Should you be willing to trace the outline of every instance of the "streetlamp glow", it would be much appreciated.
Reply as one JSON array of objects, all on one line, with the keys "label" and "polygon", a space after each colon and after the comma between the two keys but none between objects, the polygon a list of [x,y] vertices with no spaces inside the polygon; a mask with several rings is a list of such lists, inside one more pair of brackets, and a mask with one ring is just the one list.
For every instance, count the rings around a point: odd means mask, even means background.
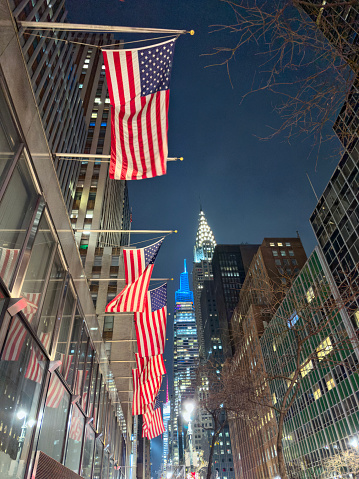
[{"label": "streetlamp glow", "polygon": [[24,410],[20,410],[17,414],[18,419],[22,419],[26,416],[26,412]]},{"label": "streetlamp glow", "polygon": [[349,445],[355,448],[358,448],[359,445],[358,440],[356,437],[354,437],[349,441]]},{"label": "streetlamp glow", "polygon": [[188,401],[184,403],[184,407],[187,413],[188,412],[190,414],[194,411],[195,407],[195,403],[192,401]]}]

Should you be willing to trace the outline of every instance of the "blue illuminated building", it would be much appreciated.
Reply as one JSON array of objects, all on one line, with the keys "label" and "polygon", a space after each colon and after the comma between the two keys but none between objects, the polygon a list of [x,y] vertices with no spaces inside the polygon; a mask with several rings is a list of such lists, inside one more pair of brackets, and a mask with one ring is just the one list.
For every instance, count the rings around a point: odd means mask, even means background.
[{"label": "blue illuminated building", "polygon": [[173,403],[174,413],[173,429],[172,434],[172,456],[174,465],[179,464],[183,464],[185,444],[181,413],[183,401],[195,398],[196,388],[196,371],[198,363],[198,343],[193,292],[190,290],[188,274],[185,259],[184,264],[184,270],[180,277],[180,288],[176,291],[175,296],[174,329],[174,399]]}]

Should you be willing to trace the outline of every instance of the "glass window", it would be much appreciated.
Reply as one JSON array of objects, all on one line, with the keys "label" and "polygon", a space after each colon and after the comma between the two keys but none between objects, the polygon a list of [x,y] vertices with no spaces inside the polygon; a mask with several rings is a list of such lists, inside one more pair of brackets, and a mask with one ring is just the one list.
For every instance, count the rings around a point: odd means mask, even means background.
[{"label": "glass window", "polygon": [[79,358],[77,367],[76,376],[75,394],[80,395],[82,394],[82,387],[84,380],[85,362],[86,358],[87,348],[88,337],[86,332],[84,328],[83,328],[80,346],[79,353]]},{"label": "glass window", "polygon": [[0,366],[0,469],[0,477],[23,479],[27,460],[30,449],[31,438],[37,419],[38,402],[40,397],[41,388],[47,366],[47,360],[30,336],[19,318],[15,316],[11,323],[1,357]]},{"label": "glass window", "polygon": [[272,250],[273,256],[278,256],[278,251],[277,250],[273,250],[273,252]]},{"label": "glass window", "polygon": [[289,250],[289,256],[294,256],[294,252],[291,250]]},{"label": "glass window", "polygon": [[[40,301],[42,296],[46,278],[49,270],[52,257],[53,250],[56,243],[54,238],[50,230],[45,214],[43,214],[39,224],[39,226],[31,252],[31,254],[24,281],[22,287],[21,295],[27,300],[27,305],[23,312],[30,323],[33,322],[37,313]],[[47,335],[47,339],[49,339],[49,335]]]},{"label": "glass window", "polygon": [[103,457],[102,471],[102,475],[101,477],[102,479],[106,479],[108,478],[109,466],[109,453],[105,451]]},{"label": "glass window", "polygon": [[87,411],[87,402],[89,386],[90,374],[92,364],[92,360],[94,352],[93,349],[89,343],[88,347],[86,363],[86,369],[84,383],[82,402],[82,407],[84,411]]},{"label": "glass window", "polygon": [[66,375],[65,379],[70,386],[72,385],[74,376],[74,370],[77,353],[78,342],[80,337],[83,321],[82,317],[79,314],[77,310],[75,315],[74,322],[72,328],[71,338],[67,361],[66,368]]},{"label": "glass window", "polygon": [[333,348],[331,341],[329,337],[327,337],[317,348],[316,350],[319,361],[322,361],[326,355],[330,354],[332,352]]},{"label": "glass window", "polygon": [[103,445],[100,440],[101,439],[97,439],[96,442],[95,446],[94,467],[94,473],[93,478],[96,479],[100,479],[101,475],[102,458],[103,452]]},{"label": "glass window", "polygon": [[281,250],[281,252],[280,250],[281,256],[286,256],[286,251],[285,250]]},{"label": "glass window", "polygon": [[0,184],[2,184],[8,168],[14,155],[13,154],[17,149],[20,143],[20,139],[18,133],[16,129],[9,109],[4,95],[2,91],[0,91],[0,149],[1,153],[0,170]]},{"label": "glass window", "polygon": [[52,336],[55,324],[59,302],[61,296],[63,283],[65,275],[65,270],[62,264],[59,254],[57,252],[54,259],[44,299],[38,331],[38,336],[46,348],[49,349],[49,339]]},{"label": "glass window", "polygon": [[27,229],[33,215],[37,197],[37,194],[30,175],[25,158],[21,157],[18,162],[2,200],[0,204],[0,221],[1,225],[0,236],[0,275],[6,285],[10,284],[25,237]]},{"label": "glass window", "polygon": [[59,462],[61,462],[62,449],[66,427],[68,411],[70,400],[70,396],[63,385],[56,373],[52,373],[51,379],[47,395],[44,413],[37,450],[40,450]]},{"label": "glass window", "polygon": [[[93,417],[94,407],[95,391],[97,378],[98,364],[95,360],[94,356],[93,369],[92,374],[90,391],[89,404],[89,414],[88,412],[89,417]],[[95,425],[95,419],[93,424]]]},{"label": "glass window", "polygon": [[85,431],[85,441],[83,457],[82,466],[82,472],[81,476],[85,479],[91,479],[91,472],[93,460],[94,452],[95,438],[95,434],[90,425],[87,425]]},{"label": "glass window", "polygon": [[79,472],[79,467],[83,437],[84,421],[85,423],[84,417],[77,406],[75,405],[73,409],[70,428],[66,455],[65,466],[77,473]]},{"label": "glass window", "polygon": [[312,360],[309,360],[305,365],[301,367],[301,373],[302,377],[305,377],[313,368],[313,364]]},{"label": "glass window", "polygon": [[65,302],[62,316],[60,329],[59,336],[57,344],[57,349],[55,359],[57,360],[61,360],[62,364],[58,370],[63,376],[67,382],[68,379],[69,369],[74,356],[69,352],[68,358],[65,360],[67,350],[67,346],[70,339],[72,320],[75,304],[75,298],[69,285],[68,290]]},{"label": "glass window", "polygon": [[306,294],[307,302],[309,303],[313,300],[315,296],[314,291],[312,286],[310,286],[306,292]]}]

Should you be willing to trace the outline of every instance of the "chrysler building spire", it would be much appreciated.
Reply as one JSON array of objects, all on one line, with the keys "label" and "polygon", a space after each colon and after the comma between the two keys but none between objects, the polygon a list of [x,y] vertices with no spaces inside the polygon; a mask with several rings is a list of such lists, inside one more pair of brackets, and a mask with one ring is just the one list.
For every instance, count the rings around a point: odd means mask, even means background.
[{"label": "chrysler building spire", "polygon": [[197,232],[195,245],[194,250],[194,262],[198,263],[202,260],[207,260],[211,261],[216,243],[213,233],[208,224],[203,211],[201,208],[199,215],[199,226]]}]

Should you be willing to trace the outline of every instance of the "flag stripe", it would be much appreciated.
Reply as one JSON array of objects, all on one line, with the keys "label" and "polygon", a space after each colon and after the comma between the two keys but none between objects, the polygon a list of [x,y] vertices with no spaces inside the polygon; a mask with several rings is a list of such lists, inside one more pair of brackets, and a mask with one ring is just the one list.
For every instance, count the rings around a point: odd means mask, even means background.
[{"label": "flag stripe", "polygon": [[22,324],[20,320],[15,316],[11,325],[6,342],[2,357],[2,360],[11,361],[18,361],[19,359],[23,344],[27,333],[26,328]]}]

